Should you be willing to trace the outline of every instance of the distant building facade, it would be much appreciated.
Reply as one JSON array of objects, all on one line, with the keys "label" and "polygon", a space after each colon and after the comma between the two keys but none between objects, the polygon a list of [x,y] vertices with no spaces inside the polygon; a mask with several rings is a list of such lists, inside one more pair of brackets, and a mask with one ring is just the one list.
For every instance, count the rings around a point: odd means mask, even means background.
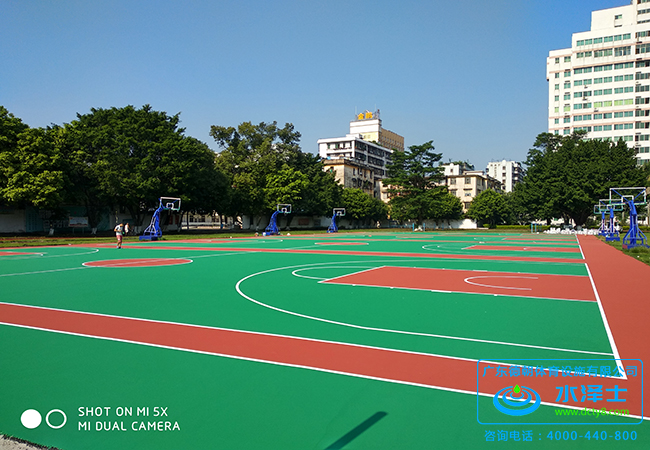
[{"label": "distant building facade", "polygon": [[463,212],[467,212],[471,203],[476,196],[485,190],[492,189],[498,192],[501,192],[501,182],[479,170],[475,170],[473,165],[466,163],[450,163],[448,164],[443,164],[445,178],[442,183],[448,187],[449,192],[459,198],[463,207]]},{"label": "distant building facade", "polygon": [[501,161],[489,162],[486,169],[487,175],[501,182],[501,185],[504,192],[512,192],[515,184],[519,183],[523,180],[523,176],[525,172],[520,163],[513,161],[504,160]]},{"label": "distant building facade", "polygon": [[396,133],[383,129],[378,115],[379,111],[372,113],[366,111],[350,122],[350,133],[343,137],[319,139],[318,143],[319,155],[323,160],[325,170],[332,171],[335,175],[337,180],[346,188],[358,188],[372,196],[387,202],[389,198],[381,180],[387,176],[387,168],[393,149],[404,150],[404,138]]}]

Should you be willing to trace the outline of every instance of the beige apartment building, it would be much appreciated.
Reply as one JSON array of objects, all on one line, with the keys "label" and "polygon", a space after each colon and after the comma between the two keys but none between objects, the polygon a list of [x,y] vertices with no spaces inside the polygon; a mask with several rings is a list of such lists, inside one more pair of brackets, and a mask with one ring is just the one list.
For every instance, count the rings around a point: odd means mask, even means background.
[{"label": "beige apartment building", "polygon": [[450,163],[443,165],[445,178],[443,182],[448,188],[449,192],[459,198],[463,206],[463,212],[467,212],[472,201],[477,195],[486,190],[492,189],[498,192],[501,191],[501,184],[498,180],[487,175],[482,171],[478,170],[474,170],[474,166],[467,163]]}]

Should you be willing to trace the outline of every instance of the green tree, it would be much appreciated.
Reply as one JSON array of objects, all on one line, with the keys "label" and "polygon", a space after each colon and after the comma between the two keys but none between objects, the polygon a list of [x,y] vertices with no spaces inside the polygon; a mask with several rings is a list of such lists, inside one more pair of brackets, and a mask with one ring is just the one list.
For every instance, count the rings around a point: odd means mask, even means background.
[{"label": "green tree", "polygon": [[278,203],[291,203],[293,214],[288,217],[288,226],[295,215],[327,215],[335,207],[340,206],[342,188],[336,181],[333,174],[323,171],[323,165],[318,155],[302,152],[299,145],[300,133],[295,130],[292,124],[285,124],[284,128],[279,128],[276,122],[255,124],[245,122],[236,127],[212,126],[210,133],[222,149],[217,158],[217,165],[223,172],[228,174],[232,188],[230,205],[226,212],[230,216],[243,214],[260,217],[273,211]]},{"label": "green tree", "polygon": [[285,164],[278,172],[268,175],[265,188],[267,209],[275,209],[277,204],[290,204],[295,205],[301,201],[303,193],[309,184],[307,176]]},{"label": "green tree", "polygon": [[61,149],[61,131],[60,127],[36,128],[30,128],[12,115],[5,108],[0,106],[0,201],[9,204],[20,206],[32,205],[42,209],[54,210],[60,207],[65,198],[68,185],[65,173],[66,165]]},{"label": "green tree", "polygon": [[301,136],[290,123],[279,129],[276,122],[254,125],[250,122],[245,122],[236,127],[211,126],[210,134],[222,149],[217,158],[217,167],[228,176],[232,189],[230,202],[225,212],[229,215],[245,214],[251,216],[258,216],[269,212],[276,207],[270,208],[272,202],[283,203],[269,198],[267,187],[268,177],[277,174],[285,165],[292,167],[301,152],[298,143]]},{"label": "green tree", "polygon": [[528,167],[522,186],[516,195],[519,201],[527,206],[534,217],[547,220],[557,217],[573,220],[576,225],[584,225],[599,199],[609,197],[609,188],[618,187],[647,186],[648,169],[638,166],[634,150],[621,140],[616,143],[584,139],[587,133],[579,132],[568,136],[559,136],[548,133],[541,133],[535,141],[534,148],[529,151],[526,163]]},{"label": "green tree", "polygon": [[511,223],[515,223],[522,225],[535,221],[536,217],[527,203],[526,194],[523,183],[515,184],[512,192],[505,194],[505,198],[510,215],[508,221]]},{"label": "green tree", "polygon": [[154,111],[148,104],[139,109],[129,106],[122,108],[94,109],[88,114],[78,115],[77,119],[66,127],[67,139],[75,179],[79,184],[78,194],[84,197],[83,201],[92,210],[96,205],[107,204],[124,207],[128,210],[136,225],[141,225],[148,208],[157,206],[159,196],[181,197],[183,210],[213,211],[227,197],[225,176],[216,170],[214,153],[204,143],[184,135],[184,129],[178,127],[179,115],[170,116],[164,112]]},{"label": "green tree", "polygon": [[471,203],[466,215],[470,218],[476,220],[479,225],[487,222],[490,228],[494,228],[497,224],[507,218],[508,214],[507,204],[504,196],[489,188],[477,195]]},{"label": "green tree", "polygon": [[388,188],[391,217],[400,220],[416,219],[420,223],[425,219],[434,217],[436,205],[447,191],[446,187],[437,185],[444,177],[438,164],[443,154],[434,153],[433,140],[420,145],[410,146],[406,151],[395,150],[392,155],[392,160],[388,167],[388,177],[382,181]]},{"label": "green tree", "polygon": [[343,189],[342,200],[343,207],[346,208],[346,216],[356,222],[356,226],[368,226],[373,222],[387,218],[388,209],[387,205],[382,201],[369,195],[360,189],[353,188]]},{"label": "green tree", "polygon": [[448,225],[451,220],[456,220],[462,217],[463,210],[462,203],[459,198],[448,192],[436,196],[436,197],[432,203],[432,209],[430,213],[430,218],[436,220],[436,222],[443,221],[447,221]]},{"label": "green tree", "polygon": [[331,214],[332,209],[342,205],[342,194],[344,190],[342,186],[336,181],[334,173],[323,170],[323,164],[319,156],[309,153],[302,152],[294,159],[294,167],[306,176],[308,183],[303,192],[301,200],[295,204],[294,211],[305,215],[324,216]]}]

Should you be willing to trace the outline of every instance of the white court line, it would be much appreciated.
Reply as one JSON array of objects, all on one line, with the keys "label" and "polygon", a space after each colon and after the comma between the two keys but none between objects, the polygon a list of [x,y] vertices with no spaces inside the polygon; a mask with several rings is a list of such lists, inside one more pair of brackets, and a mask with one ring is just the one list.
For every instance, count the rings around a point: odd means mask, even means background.
[{"label": "white court line", "polygon": [[[187,261],[176,264],[169,264],[172,265],[181,265],[188,264],[193,262],[193,260],[188,258],[132,258],[125,262],[95,266],[94,265],[85,265],[102,261],[89,261],[82,263],[83,266],[93,268],[126,268],[149,267],[166,267],[164,266],[145,266],[147,265],[139,266],[133,266],[129,267],[130,264],[145,264],[149,262],[158,262],[163,261],[178,260],[182,259]],[[142,259],[147,259],[143,262]],[[112,261],[110,260],[103,260],[106,261]]]},{"label": "white court line", "polygon": [[482,287],[492,288],[507,289],[520,290],[524,290],[531,291],[531,288],[524,288],[503,286],[499,286],[487,285],[473,282],[468,280],[480,278],[500,278],[500,279],[504,278],[525,279],[534,279],[536,280],[540,278],[536,277],[512,276],[476,276],[472,277],[468,277],[463,280],[468,284],[474,285]]},{"label": "white court line", "polygon": [[[468,394],[474,396],[478,395],[490,398],[494,397],[494,394],[490,394],[447,387],[406,381],[360,374],[352,372],[339,371],[310,366],[273,361],[255,358],[239,356],[215,352],[210,352],[184,348],[126,340],[114,338],[102,337],[27,326],[11,324],[0,322],[2,324],[13,326],[20,328],[31,329],[89,338],[132,344],[204,355],[224,357],[226,358],[286,367],[296,368],[352,377],[395,384],[426,388],[464,394]],[[550,406],[581,410],[585,407],[580,407],[543,401],[539,403]],[[630,417],[639,419],[650,420],[650,417],[646,417],[635,415],[628,415],[624,417]],[[464,359],[462,358],[456,358],[440,355],[441,357],[452,359]],[[377,348],[381,350],[396,351],[391,349]],[[440,356],[439,355],[423,354],[427,356]],[[343,345],[356,345],[343,343]],[[414,353],[412,352],[402,352],[405,353]]]},{"label": "white court line", "polygon": [[[588,266],[585,262],[585,266],[589,274],[589,276],[594,293],[595,294],[598,306],[601,316],[611,348],[616,359],[621,359],[610,327],[606,316],[594,281]],[[624,370],[623,378],[627,380],[627,377]]]},{"label": "white court line", "polygon": [[0,274],[0,277],[18,276],[23,275],[28,275],[37,274],[48,273],[66,271],[76,270],[83,269],[87,269],[91,267],[86,266],[82,266],[80,267],[69,268],[59,269],[45,270],[41,271],[27,272],[20,273],[4,274]]},{"label": "white court line", "polygon": [[[312,266],[319,266],[330,265],[333,263],[316,263],[310,264],[280,267],[251,274],[239,280],[235,286],[237,291],[241,296],[250,301],[266,308],[294,316],[327,323],[358,329],[408,335],[438,338],[492,344],[547,350],[576,353],[604,355],[610,356],[612,353],[595,352],[582,350],[564,349],[549,347],[489,340],[443,335],[387,329],[375,327],[370,327],[331,320],[298,313],[266,304],[247,295],[241,290],[241,284],[248,279],[262,274],[291,269]],[[350,263],[385,262],[389,261],[350,261]]]},{"label": "white court line", "polygon": [[[4,277],[25,275],[29,275],[47,273],[55,272],[68,271],[82,269],[100,268],[102,267],[84,266],[82,263],[82,266],[78,267],[59,269],[55,269],[38,271],[18,273],[4,274],[0,274],[0,277]],[[251,254],[257,252],[235,252],[231,253],[219,253],[215,254],[194,256],[186,257],[184,259],[193,259],[209,257],[216,257],[238,255]],[[168,259],[177,259],[175,258],[165,258]],[[91,260],[86,262],[92,262]]]},{"label": "white court line", "polygon": [[[0,252],[0,260],[5,261],[10,260],[8,261],[31,259],[50,258],[61,257],[76,256],[96,253],[99,252],[99,249],[93,249],[88,252],[74,253],[70,254],[50,255],[46,252],[41,253],[37,253],[37,255],[26,255],[11,257],[2,257]],[[68,247],[60,247],[63,248],[70,248]]]},{"label": "white court line", "polygon": [[[521,297],[515,294],[501,294],[481,293],[465,291],[453,291],[421,288],[385,286],[366,284],[338,283],[334,282],[333,284],[341,285],[345,285],[357,287],[365,287],[383,289],[389,289],[408,290],[439,293],[452,294],[457,294],[493,297]],[[530,296],[527,295],[523,298],[530,299],[537,299],[547,301],[578,302],[583,303],[594,302],[590,300],[583,300],[560,298],[554,298]],[[602,353],[606,355],[613,355],[613,353]],[[597,351],[596,354],[600,354]]]},{"label": "white court line", "polygon": [[[592,287],[598,306],[601,316],[608,338],[611,347],[616,359],[621,359],[613,335],[603,308],[601,300],[598,292],[592,275],[587,263],[585,261],[585,267],[587,271]],[[575,238],[578,243],[580,250],[581,254],[583,254],[580,242],[576,234]],[[628,379],[624,371],[623,375],[624,379]]]},{"label": "white court line", "polygon": [[[30,329],[102,340],[112,341],[187,352],[247,361],[310,370],[392,383],[473,395],[478,395],[473,389],[469,391],[441,386],[430,385],[358,374],[350,372],[337,371],[315,367],[259,359],[176,347],[98,336],[89,335],[10,323],[0,322],[2,324],[19,328]],[[125,319],[133,319],[147,322],[180,325],[199,328],[221,330],[302,340],[317,342],[337,344],[354,347],[382,350],[392,352],[437,357],[454,360],[468,361],[478,363],[478,360],[474,359],[387,348],[357,344],[300,337],[217,327],[212,327],[190,324],[157,320],[136,318],[96,313],[91,313],[53,308],[0,302],[0,304],[15,305],[31,308],[84,314]],[[582,408],[548,402],[540,402],[545,405],[579,409]],[[486,360],[481,362],[507,365],[511,364]],[[630,415],[629,417],[640,418],[650,421],[650,417],[636,416]],[[478,393],[479,395],[493,398],[493,394]]]},{"label": "white court line", "polygon": [[[329,280],[327,278],[319,277],[312,277],[303,275],[299,275],[297,272],[308,270],[314,270],[321,269],[318,267],[312,267],[308,268],[304,268],[295,270],[291,274],[297,277],[309,279],[319,280],[319,282],[325,281]],[[365,267],[343,266],[331,266],[330,268],[342,269],[357,268],[363,268]],[[367,269],[370,270],[375,269],[375,266]],[[341,278],[340,277],[336,277],[331,279]],[[348,276],[347,274],[343,276]],[[362,272],[357,272],[360,273]]]},{"label": "white court line", "polygon": [[[366,269],[355,272],[349,273],[345,275],[339,276],[324,280],[323,283],[328,282],[330,282],[337,279],[360,274],[365,272],[369,272],[378,269],[387,267],[389,266],[383,265],[379,266],[367,268]],[[350,268],[356,268],[358,267],[350,266]],[[343,268],[343,266],[339,267],[337,268]]]}]

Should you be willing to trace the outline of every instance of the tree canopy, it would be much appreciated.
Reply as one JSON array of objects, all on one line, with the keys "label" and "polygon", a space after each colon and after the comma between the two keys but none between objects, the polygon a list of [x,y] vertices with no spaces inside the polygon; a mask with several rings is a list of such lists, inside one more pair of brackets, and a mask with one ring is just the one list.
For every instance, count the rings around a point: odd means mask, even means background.
[{"label": "tree canopy", "polygon": [[217,167],[227,174],[232,188],[230,202],[226,212],[230,215],[246,214],[252,216],[260,216],[275,210],[277,204],[286,203],[291,204],[294,212],[303,214],[326,215],[334,207],[339,206],[342,188],[335,180],[334,175],[323,171],[323,166],[318,156],[302,152],[299,145],[300,133],[295,130],[293,125],[288,123],[280,129],[276,122],[255,124],[245,122],[236,127],[212,126],[210,133],[222,150],[216,160]]},{"label": "tree canopy", "polygon": [[442,169],[438,164],[443,155],[434,151],[433,141],[429,141],[423,144],[411,146],[405,151],[395,150],[392,154],[391,161],[388,165],[388,177],[382,181],[388,188],[390,211],[391,217],[397,220],[410,220],[414,219],[421,223],[424,219],[439,219],[444,217],[443,209],[450,205],[453,200],[445,199],[445,195],[449,195],[445,186],[440,186],[439,182],[443,179]]},{"label": "tree canopy", "polygon": [[359,224],[370,225],[370,221],[378,221],[386,218],[388,211],[387,205],[379,199],[371,196],[362,190],[355,188],[348,188],[343,191],[342,200],[342,204],[346,209],[346,216]]},{"label": "tree canopy", "polygon": [[159,196],[180,197],[185,211],[211,211],[226,203],[222,200],[227,196],[225,176],[216,169],[214,153],[202,142],[184,135],[184,129],[178,127],[179,115],[169,116],[166,112],[154,111],[148,104],[139,109],[129,106],[121,108],[94,109],[88,114],[77,114],[77,120],[66,126],[66,139],[81,200],[88,205],[96,203],[121,206],[127,209],[137,225],[141,225],[146,210],[157,205]]},{"label": "tree canopy", "polygon": [[508,205],[504,196],[491,189],[488,189],[478,194],[471,203],[467,213],[467,217],[476,220],[479,225],[487,222],[490,228],[494,228],[498,223],[507,219],[509,214]]},{"label": "tree canopy", "polygon": [[586,140],[584,131],[565,136],[560,136],[547,133],[540,134],[535,141],[534,148],[529,151],[526,163],[527,171],[521,187],[513,192],[515,204],[526,205],[533,217],[546,220],[562,217],[573,220],[576,225],[584,225],[588,217],[592,214],[594,205],[600,199],[609,197],[609,188],[646,186],[648,177],[648,168],[638,166],[634,150],[621,140],[615,143],[606,141]]},{"label": "tree canopy", "polygon": [[24,206],[32,205],[42,209],[57,209],[64,203],[85,205],[91,227],[97,226],[103,209],[109,206],[127,208],[137,225],[141,225],[146,210],[156,205],[160,196],[181,197],[184,211],[207,212],[223,208],[227,201],[229,188],[226,177],[216,169],[214,153],[202,142],[184,135],[184,130],[178,127],[179,115],[170,116],[146,105],[139,109],[129,106],[121,108],[93,109],[87,114],[78,114],[77,119],[63,126],[54,125],[46,128],[30,128],[12,115],[4,108],[0,106],[0,202]]}]

